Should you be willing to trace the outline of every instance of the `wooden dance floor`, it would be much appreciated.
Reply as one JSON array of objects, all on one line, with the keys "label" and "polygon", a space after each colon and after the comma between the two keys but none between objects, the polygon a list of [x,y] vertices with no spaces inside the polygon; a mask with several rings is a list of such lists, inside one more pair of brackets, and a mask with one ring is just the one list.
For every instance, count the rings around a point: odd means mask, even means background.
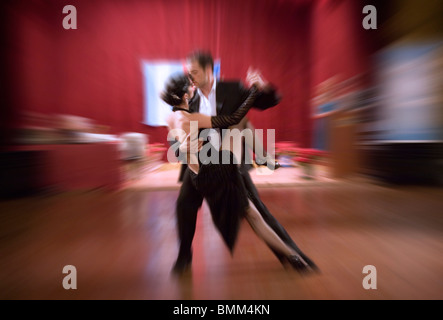
[{"label": "wooden dance floor", "polygon": [[[212,222],[205,203],[200,212],[194,242],[194,257],[191,274],[181,279],[172,277],[170,271],[177,254],[177,242],[174,213],[177,190],[144,190],[140,188],[128,188],[112,193],[101,191],[63,193],[0,202],[0,299],[79,299],[210,300],[281,299],[285,300],[404,299],[443,299],[443,189],[427,187],[394,187],[363,181],[339,181],[332,184],[302,184],[259,189],[264,202],[293,238],[300,248],[317,263],[322,272],[318,274],[303,276],[294,271],[284,269],[268,248],[254,233],[246,221],[242,226],[235,252],[232,257],[224,246]],[[76,268],[77,288],[68,290],[63,287],[64,276],[63,268],[69,264]],[[363,268],[368,265],[376,267],[376,289],[365,289]]]}]

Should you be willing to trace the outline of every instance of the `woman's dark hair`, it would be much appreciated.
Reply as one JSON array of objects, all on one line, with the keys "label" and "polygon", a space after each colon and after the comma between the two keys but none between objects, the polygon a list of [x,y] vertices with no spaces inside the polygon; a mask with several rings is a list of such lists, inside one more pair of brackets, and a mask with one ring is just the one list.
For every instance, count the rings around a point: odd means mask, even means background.
[{"label": "woman's dark hair", "polygon": [[189,88],[192,84],[188,76],[181,72],[178,72],[170,76],[166,82],[164,91],[160,95],[161,99],[168,104],[172,106],[176,106],[180,105],[183,101],[183,97],[185,93],[188,93]]}]

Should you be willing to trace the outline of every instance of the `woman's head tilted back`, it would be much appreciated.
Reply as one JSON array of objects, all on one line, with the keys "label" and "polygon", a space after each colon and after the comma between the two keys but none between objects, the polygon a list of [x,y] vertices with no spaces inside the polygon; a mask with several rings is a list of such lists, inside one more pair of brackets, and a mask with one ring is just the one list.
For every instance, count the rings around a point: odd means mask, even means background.
[{"label": "woman's head tilted back", "polygon": [[178,73],[172,74],[165,83],[165,87],[163,91],[160,96],[162,100],[171,106],[178,106],[183,103],[185,98],[190,99],[192,98],[194,92],[193,85],[188,76],[183,73],[179,72]]}]

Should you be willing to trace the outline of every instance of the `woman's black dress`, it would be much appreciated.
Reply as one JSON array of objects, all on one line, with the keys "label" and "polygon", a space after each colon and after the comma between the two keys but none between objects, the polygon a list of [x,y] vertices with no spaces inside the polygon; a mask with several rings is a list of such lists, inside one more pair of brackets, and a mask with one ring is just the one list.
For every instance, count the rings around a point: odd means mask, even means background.
[{"label": "woman's black dress", "polygon": [[[220,233],[226,245],[232,253],[235,245],[241,221],[245,216],[249,205],[248,194],[238,167],[237,161],[234,161],[234,154],[229,150],[218,150],[219,163],[203,163],[199,160],[199,170],[198,174],[188,170],[195,188],[206,200],[209,207],[214,224]],[[211,117],[212,128],[226,128],[232,125],[238,124],[252,106],[252,104],[256,96],[257,90],[253,87],[248,97],[239,109],[231,115],[222,115]],[[174,111],[183,109],[173,108]]]}]

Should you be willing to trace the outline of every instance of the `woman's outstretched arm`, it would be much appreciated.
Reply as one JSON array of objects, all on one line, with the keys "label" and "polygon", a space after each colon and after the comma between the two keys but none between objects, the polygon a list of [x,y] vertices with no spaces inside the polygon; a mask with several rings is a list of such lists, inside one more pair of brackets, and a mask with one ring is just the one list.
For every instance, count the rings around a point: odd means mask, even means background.
[{"label": "woman's outstretched arm", "polygon": [[191,114],[185,115],[186,119],[190,121],[198,121],[198,128],[226,128],[230,126],[238,124],[243,118],[251,108],[255,99],[257,95],[258,90],[254,85],[250,91],[249,95],[239,108],[231,115],[227,115],[209,116],[198,113]]}]

